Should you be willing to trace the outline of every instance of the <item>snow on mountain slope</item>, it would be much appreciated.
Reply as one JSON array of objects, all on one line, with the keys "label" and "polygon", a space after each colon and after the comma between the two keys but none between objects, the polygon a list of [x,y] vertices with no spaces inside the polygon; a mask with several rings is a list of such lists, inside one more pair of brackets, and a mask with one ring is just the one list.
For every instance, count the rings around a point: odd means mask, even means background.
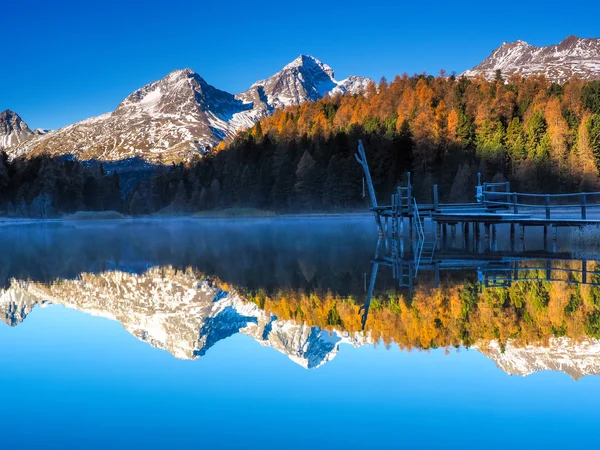
[{"label": "snow on mountain slope", "polygon": [[202,154],[223,140],[232,137],[238,130],[250,127],[262,117],[271,114],[275,108],[299,104],[305,101],[314,101],[330,93],[357,93],[366,88],[369,79],[353,76],[339,82],[335,80],[333,70],[325,64],[310,56],[302,55],[273,76],[255,83],[246,91],[235,96],[209,85],[204,79],[189,69],[173,71],[162,79],[151,83],[135,91],[120,103],[115,111],[68,126],[56,131],[29,133],[26,139],[6,138],[6,147],[10,157],[41,154],[60,155],[70,154],[81,160],[93,159],[113,161],[136,157],[155,163],[188,160]]},{"label": "snow on mountain slope", "polygon": [[29,313],[31,313],[33,309],[36,305],[42,305],[43,301],[37,299],[26,294],[20,290],[12,289],[0,290],[0,320],[11,326],[15,326],[21,323]]},{"label": "snow on mountain slope", "polygon": [[13,325],[19,323],[40,299],[108,319],[119,321],[129,333],[157,348],[166,350],[179,359],[194,359],[204,356],[210,348],[218,342],[234,334],[241,333],[250,336],[264,346],[271,347],[286,355],[294,362],[306,368],[315,368],[334,358],[339,351],[339,344],[364,345],[372,342],[369,335],[340,332],[336,331],[332,334],[320,328],[277,319],[261,310],[256,304],[245,301],[236,291],[224,291],[218,285],[192,270],[182,271],[167,267],[151,268],[143,274],[113,271],[96,274],[82,274],[80,278],[73,280],[59,280],[50,284],[12,280],[10,289],[0,292],[0,319],[6,309],[4,321]]},{"label": "snow on mountain slope", "polygon": [[19,116],[19,115],[9,110],[4,110],[0,115],[0,151],[20,144],[33,138],[34,134],[23,120]]},{"label": "snow on mountain slope", "polygon": [[560,371],[566,373],[576,380],[591,374],[600,375],[600,340],[590,339],[578,342],[566,337],[560,338],[551,338],[547,345],[528,345],[524,347],[516,347],[509,342],[503,350],[497,341],[493,341],[485,343],[478,343],[474,347],[494,361],[499,368],[512,375],[526,376],[536,372],[549,370],[554,371]]},{"label": "snow on mountain slope", "polygon": [[335,95],[338,94],[344,94],[348,93],[352,95],[359,94],[366,91],[367,87],[373,81],[370,79],[365,77],[357,76],[351,76],[338,82],[336,87],[332,89],[331,94]]},{"label": "snow on mountain slope", "polygon": [[260,101],[273,108],[297,105],[305,101],[315,101],[332,92],[344,93],[350,91],[354,93],[358,92],[360,88],[367,85],[370,80],[366,78],[353,76],[339,83],[334,77],[334,71],[327,65],[311,56],[302,55],[283,68],[283,70],[264,80],[260,80],[252,85],[249,90],[239,95],[240,98],[248,98],[256,101],[256,92]]},{"label": "snow on mountain slope", "polygon": [[41,135],[10,150],[10,156],[46,154],[55,155],[71,154],[80,159],[97,159],[105,161],[114,161],[128,158],[137,157],[153,162],[190,159],[194,155],[202,152],[205,147],[214,145],[231,133],[228,126],[228,121],[234,113],[249,107],[244,105],[232,95],[211,86],[189,69],[173,71],[161,80],[153,82],[131,94],[119,104],[114,112],[93,118]]},{"label": "snow on mountain slope", "polygon": [[537,47],[520,40],[510,43],[504,43],[492,53],[489,57],[473,68],[464,72],[463,76],[472,77],[480,75],[490,80],[494,79],[496,70],[500,69],[504,76],[515,74],[526,76],[544,74],[549,80],[562,84],[575,75],[584,80],[600,79],[600,38],[579,38],[575,36],[570,36],[558,44],[542,47]]},{"label": "snow on mountain slope", "polygon": [[[57,280],[49,284],[12,280],[9,288],[0,292],[0,320],[12,326],[20,324],[36,305],[43,306],[51,303],[120,322],[129,333],[156,348],[166,350],[179,359],[195,359],[203,357],[217,342],[239,333],[249,336],[263,346],[271,347],[305,368],[316,368],[335,358],[342,344],[358,347],[375,343],[369,332],[328,331],[305,323],[279,319],[260,309],[255,303],[246,301],[235,289],[225,290],[213,281],[190,269],[182,271],[169,267],[156,267],[139,274],[133,272],[111,271],[96,274],[86,273],[75,279]],[[576,379],[589,375],[600,375],[600,341],[593,339],[577,341],[564,337],[551,339],[546,343],[519,347],[508,341],[503,347],[496,341],[479,341],[472,347],[495,362],[505,373],[526,376],[542,370],[561,371]]]}]

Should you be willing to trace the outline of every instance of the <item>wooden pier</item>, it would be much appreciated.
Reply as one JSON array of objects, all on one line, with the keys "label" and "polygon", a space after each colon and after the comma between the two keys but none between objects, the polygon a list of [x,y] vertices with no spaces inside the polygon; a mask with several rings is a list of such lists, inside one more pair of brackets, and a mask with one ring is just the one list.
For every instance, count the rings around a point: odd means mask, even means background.
[{"label": "wooden pier", "polygon": [[[557,227],[582,227],[588,225],[600,225],[600,218],[593,218],[588,216],[589,209],[600,208],[600,192],[584,192],[569,194],[539,194],[519,193],[511,191],[509,182],[497,183],[479,183],[475,188],[477,202],[460,204],[440,204],[438,186],[434,184],[430,204],[419,204],[414,197],[410,174],[407,174],[406,186],[399,186],[387,205],[378,205],[362,141],[359,141],[358,152],[355,156],[363,169],[371,201],[371,210],[374,214],[380,235],[395,238],[401,238],[408,234],[413,239],[419,241],[434,242],[446,236],[449,228],[452,236],[456,236],[456,226],[462,226],[464,235],[472,232],[478,239],[483,226],[485,239],[495,234],[497,225],[509,225],[511,240],[517,238],[516,227],[519,231],[518,238],[524,240],[526,227],[542,227],[545,239],[551,233],[554,243],[557,238]],[[405,228],[404,219],[408,219],[409,227]]]}]

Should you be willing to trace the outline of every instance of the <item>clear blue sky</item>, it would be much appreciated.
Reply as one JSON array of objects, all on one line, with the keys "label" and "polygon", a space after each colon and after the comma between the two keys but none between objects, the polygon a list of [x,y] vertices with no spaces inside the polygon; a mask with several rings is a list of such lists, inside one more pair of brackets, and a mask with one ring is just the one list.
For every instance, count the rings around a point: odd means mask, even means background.
[{"label": "clear blue sky", "polygon": [[383,75],[390,78],[399,73],[426,72],[436,74],[441,69],[460,72],[475,65],[504,41],[523,39],[535,45],[546,45],[558,42],[570,34],[586,37],[600,37],[597,20],[600,9],[596,0],[581,0],[569,10],[569,4],[555,2],[510,4],[498,2],[447,2],[349,1],[331,3],[309,0],[295,2],[265,1],[256,3],[233,0],[210,3],[174,0],[166,2],[113,0],[93,1],[34,1],[27,2],[3,2],[0,15],[0,31],[2,35],[2,63],[0,70],[0,110],[8,108],[18,112],[31,127],[57,128],[88,117],[110,111],[129,93],[175,69],[190,67],[216,87],[235,93],[244,90],[255,81],[273,73],[302,53],[311,54],[333,67],[339,79],[354,74],[369,76],[377,80]]}]

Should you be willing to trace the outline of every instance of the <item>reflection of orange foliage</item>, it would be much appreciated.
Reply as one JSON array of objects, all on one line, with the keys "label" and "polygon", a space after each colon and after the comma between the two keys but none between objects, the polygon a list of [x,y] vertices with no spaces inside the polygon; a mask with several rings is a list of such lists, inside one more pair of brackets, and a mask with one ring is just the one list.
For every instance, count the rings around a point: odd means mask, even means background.
[{"label": "reflection of orange foliage", "polygon": [[[400,294],[389,294],[373,299],[365,331],[371,334],[374,340],[382,340],[387,346],[393,342],[404,348],[429,348],[468,345],[480,340],[498,340],[505,343],[510,338],[514,345],[547,341],[550,337],[566,335],[576,340],[586,338],[585,323],[597,309],[594,299],[600,298],[600,288],[587,285],[567,284],[566,280],[575,280],[574,276],[565,273],[553,272],[554,279],[562,277],[566,281],[544,282],[545,270],[541,270],[528,273],[533,280],[516,282],[510,288],[483,288],[480,293],[477,285],[465,284],[446,284],[437,289],[423,287],[415,291],[411,303]],[[269,297],[263,293],[248,298],[282,320],[293,320],[328,329],[337,329],[350,332],[361,331],[360,300],[350,297],[341,297],[329,293],[309,295],[291,291],[280,291]],[[580,262],[566,262],[561,265],[567,268],[575,268]]]}]

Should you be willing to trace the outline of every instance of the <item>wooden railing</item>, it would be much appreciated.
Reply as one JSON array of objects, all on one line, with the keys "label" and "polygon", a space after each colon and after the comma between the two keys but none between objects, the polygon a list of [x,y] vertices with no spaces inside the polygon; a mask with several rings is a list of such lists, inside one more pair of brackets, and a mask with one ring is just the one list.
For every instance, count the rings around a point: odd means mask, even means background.
[{"label": "wooden railing", "polygon": [[581,260],[581,268],[554,267],[550,260],[546,260],[545,267],[526,267],[520,266],[519,261],[514,261],[510,267],[486,267],[481,270],[482,277],[487,285],[497,281],[510,280],[511,282],[524,281],[538,281],[563,282],[569,284],[585,284],[595,286],[600,286],[600,271],[588,269],[587,260]]},{"label": "wooden railing", "polygon": [[552,219],[552,210],[576,209],[580,209],[582,220],[587,220],[587,212],[589,208],[596,208],[600,207],[600,192],[584,192],[568,194],[532,194],[504,191],[488,190],[484,189],[482,194],[483,198],[482,202],[488,209],[502,208],[511,210],[514,214],[518,214],[523,208],[544,210],[546,219]]}]

